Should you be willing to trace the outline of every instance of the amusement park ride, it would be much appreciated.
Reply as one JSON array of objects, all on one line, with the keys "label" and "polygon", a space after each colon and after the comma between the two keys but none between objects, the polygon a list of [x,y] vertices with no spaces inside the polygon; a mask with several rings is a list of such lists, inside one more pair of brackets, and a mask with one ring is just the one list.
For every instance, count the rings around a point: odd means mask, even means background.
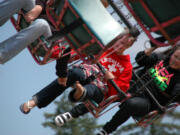
[{"label": "amusement park ride", "polygon": [[[37,63],[41,65],[46,64],[62,56],[68,54],[63,54],[64,47],[65,48],[71,47],[72,61],[79,59],[87,63],[87,57],[92,56],[96,59],[101,54],[105,51],[113,47],[113,43],[118,39],[116,38],[122,36],[125,34],[130,34],[136,38],[139,34],[138,30],[134,28],[129,20],[125,18],[123,11],[120,10],[112,0],[105,0],[114,10],[129,30],[128,31],[113,18],[109,13],[100,0],[47,0],[46,13],[50,22],[52,23],[54,27],[58,32],[48,39],[46,39],[42,36],[38,39],[28,46],[28,48],[34,59]],[[122,1],[128,10],[148,37],[152,43],[158,46],[175,46],[180,40],[180,0],[163,0],[163,6],[162,4],[162,0],[119,0]],[[98,104],[91,100],[88,100],[84,103],[89,110],[96,118],[102,115],[109,110],[115,106],[123,102],[127,99],[133,96],[120,90],[112,80],[110,80],[111,82],[117,90],[119,94],[108,98]],[[151,112],[142,118],[134,118],[138,125],[145,127],[151,123],[158,118],[163,116],[166,112],[170,111],[177,107],[179,104],[175,103],[164,106],[160,105],[159,103],[151,93],[150,94],[158,107],[158,109]],[[11,20],[17,31],[19,31],[29,25],[26,21],[23,16],[23,12],[21,11],[16,19],[12,17]],[[107,110],[107,107],[119,99],[122,99],[117,104]],[[133,73],[141,82],[141,77],[136,73],[135,69]],[[92,61],[91,59],[88,59],[88,63]],[[146,91],[150,92],[147,87]],[[142,87],[146,87],[142,83]],[[54,56],[55,55],[58,51],[58,55]],[[154,33],[156,33],[156,35],[154,38]],[[159,37],[157,38],[157,34]],[[99,65],[101,69],[101,65]]]}]

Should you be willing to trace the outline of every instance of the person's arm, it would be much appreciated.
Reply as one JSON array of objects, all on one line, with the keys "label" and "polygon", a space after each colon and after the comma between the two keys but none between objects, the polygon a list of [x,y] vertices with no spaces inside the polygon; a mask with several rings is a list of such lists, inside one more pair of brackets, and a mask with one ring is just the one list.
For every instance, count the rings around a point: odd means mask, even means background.
[{"label": "person's arm", "polygon": [[107,0],[101,0],[101,1],[105,8],[109,6],[109,4]]},{"label": "person's arm", "polygon": [[172,97],[178,97],[175,99],[179,104],[180,102],[180,83],[179,83],[175,84],[175,85],[172,91],[174,91],[172,93]]},{"label": "person's arm", "polygon": [[151,47],[153,48],[149,48],[144,51],[140,51],[136,56],[135,59],[137,63],[141,66],[151,66],[155,64],[156,64],[156,63],[159,59],[158,60],[158,55],[155,53],[151,53],[157,48],[155,47]]},{"label": "person's arm", "polygon": [[155,47],[148,48],[144,51],[145,53],[145,55],[150,56],[154,50],[155,50],[159,47],[153,46]]},{"label": "person's arm", "polygon": [[109,71],[106,71],[105,76],[106,81],[107,80],[114,79],[115,78],[113,74]]},{"label": "person's arm", "polygon": [[[68,70],[67,72],[68,62],[69,60],[71,55],[69,54],[65,56],[60,58],[61,59],[56,60],[56,74],[58,77],[58,83],[62,85],[66,86],[67,76],[67,74]],[[65,54],[70,52],[72,50],[69,48],[67,48],[64,53]]]},{"label": "person's arm", "polygon": [[45,8],[46,2],[46,0],[36,0],[36,4],[34,8],[25,14],[25,16],[24,16],[27,22],[31,22],[35,20],[35,19],[39,17],[39,16]]},{"label": "person's arm", "polygon": [[24,17],[26,18],[24,19],[28,22],[31,22],[35,20],[41,13],[43,8],[39,5],[36,5],[33,9],[26,13]]}]

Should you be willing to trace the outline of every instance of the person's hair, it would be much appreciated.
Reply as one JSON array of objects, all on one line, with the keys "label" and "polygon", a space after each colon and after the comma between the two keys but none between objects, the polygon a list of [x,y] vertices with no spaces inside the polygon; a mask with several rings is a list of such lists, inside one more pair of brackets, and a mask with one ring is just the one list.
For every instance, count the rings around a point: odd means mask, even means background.
[{"label": "person's hair", "polygon": [[171,56],[176,50],[180,50],[180,44],[176,44],[178,45],[173,46],[167,50],[166,50],[162,53],[163,55],[163,59],[164,59],[166,64],[170,63],[167,61],[169,61]]},{"label": "person's hair", "polygon": [[180,49],[180,44],[177,45],[173,46],[172,46],[168,49],[163,52],[162,51],[163,55],[166,55],[168,57],[172,55],[175,51]]},{"label": "person's hair", "polygon": [[178,45],[176,50],[180,50],[180,45]]}]

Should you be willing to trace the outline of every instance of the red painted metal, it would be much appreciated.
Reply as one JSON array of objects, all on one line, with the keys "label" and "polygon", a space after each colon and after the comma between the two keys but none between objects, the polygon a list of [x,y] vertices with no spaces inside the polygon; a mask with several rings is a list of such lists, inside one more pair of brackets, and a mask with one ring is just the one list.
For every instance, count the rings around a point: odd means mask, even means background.
[{"label": "red painted metal", "polygon": [[[159,46],[167,46],[171,44],[171,45],[175,45],[178,40],[180,40],[180,35],[173,39],[171,38],[170,37],[166,31],[165,32],[164,28],[178,22],[180,22],[180,17],[177,17],[167,21],[167,22],[160,23],[156,17],[155,17],[151,11],[144,2],[143,0],[123,0],[124,4],[136,20],[140,26],[149,38],[153,43]],[[147,13],[152,19],[156,25],[155,27],[151,28],[149,29],[151,30],[147,30],[147,29],[144,25],[139,17],[138,17],[129,4],[129,2],[136,2],[139,1]],[[155,32],[157,31],[161,31],[162,35],[167,39],[169,43],[163,43],[156,40],[155,39],[152,35],[151,32]]]}]

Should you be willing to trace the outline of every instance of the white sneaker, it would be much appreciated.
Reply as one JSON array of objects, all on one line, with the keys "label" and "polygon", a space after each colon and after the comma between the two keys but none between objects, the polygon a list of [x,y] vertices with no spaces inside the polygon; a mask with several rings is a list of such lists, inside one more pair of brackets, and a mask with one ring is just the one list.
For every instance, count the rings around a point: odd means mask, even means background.
[{"label": "white sneaker", "polygon": [[101,130],[97,135],[108,135],[108,134],[105,130]]},{"label": "white sneaker", "polygon": [[55,122],[57,126],[61,127],[62,126],[67,122],[72,120],[73,119],[72,115],[68,112],[66,112],[66,113],[58,115],[55,117]]}]

